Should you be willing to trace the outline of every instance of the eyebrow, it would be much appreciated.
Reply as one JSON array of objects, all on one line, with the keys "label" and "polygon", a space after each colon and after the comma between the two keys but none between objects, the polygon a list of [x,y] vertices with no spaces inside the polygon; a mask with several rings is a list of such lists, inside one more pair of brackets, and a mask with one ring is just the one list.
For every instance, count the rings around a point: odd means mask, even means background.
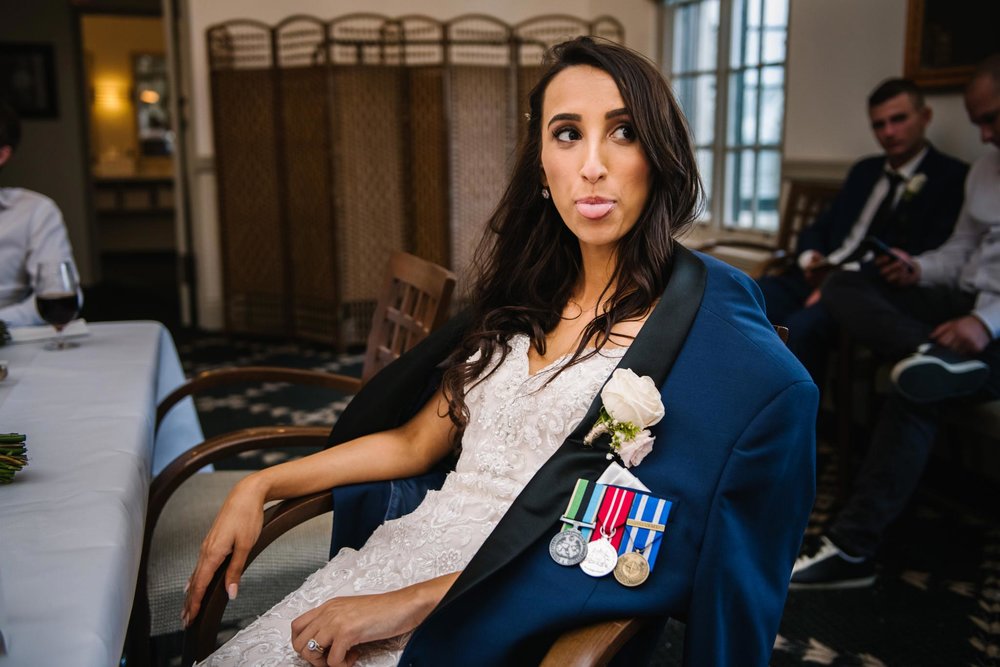
[{"label": "eyebrow", "polygon": [[[582,120],[582,116],[578,114],[564,113],[560,113],[554,115],[547,124],[549,126],[558,121],[568,120],[578,122]],[[605,119],[610,119],[629,114],[628,110],[624,108],[619,108],[610,111],[605,114]]]}]

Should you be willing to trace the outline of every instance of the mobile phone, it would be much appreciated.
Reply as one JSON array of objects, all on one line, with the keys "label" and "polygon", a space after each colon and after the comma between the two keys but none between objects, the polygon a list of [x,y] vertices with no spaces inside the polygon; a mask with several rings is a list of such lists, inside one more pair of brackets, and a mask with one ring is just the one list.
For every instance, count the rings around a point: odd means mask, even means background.
[{"label": "mobile phone", "polygon": [[912,263],[906,260],[881,240],[876,237],[868,235],[863,241],[864,244],[878,255],[888,256],[900,262],[906,267],[909,272],[915,271]]}]

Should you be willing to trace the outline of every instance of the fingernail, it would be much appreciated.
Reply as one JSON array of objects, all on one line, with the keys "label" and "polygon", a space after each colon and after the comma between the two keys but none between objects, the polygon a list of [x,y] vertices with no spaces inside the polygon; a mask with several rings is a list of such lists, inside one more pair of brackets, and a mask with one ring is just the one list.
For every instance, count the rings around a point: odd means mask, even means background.
[{"label": "fingernail", "polygon": [[187,628],[188,624],[187,613],[182,611],[181,615],[181,619],[183,627]]},{"label": "fingernail", "polygon": [[190,585],[190,581],[187,581],[185,584],[183,591],[185,594],[189,591]]},{"label": "fingernail", "polygon": [[228,586],[227,590],[229,599],[232,600],[236,599],[238,590],[238,585],[235,583],[233,583]]}]

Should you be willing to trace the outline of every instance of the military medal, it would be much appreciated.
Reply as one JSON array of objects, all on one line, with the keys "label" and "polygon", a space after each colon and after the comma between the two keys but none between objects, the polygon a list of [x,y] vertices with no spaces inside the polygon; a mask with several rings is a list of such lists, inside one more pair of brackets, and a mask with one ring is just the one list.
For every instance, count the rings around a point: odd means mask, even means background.
[{"label": "military medal", "polygon": [[624,554],[618,558],[614,571],[614,577],[620,583],[628,587],[635,587],[645,582],[648,578],[650,571],[648,562],[641,552],[632,551]]},{"label": "military medal", "polygon": [[660,547],[661,539],[672,504],[664,499],[656,499],[644,494],[637,494],[629,513],[629,517],[625,523],[627,535],[622,541],[620,549],[621,554],[617,561],[614,573],[616,581],[628,587],[634,587],[642,584],[648,579]]},{"label": "military medal", "polygon": [[[583,561],[587,553],[587,538],[594,525],[583,520],[576,519],[585,514],[594,495],[598,496],[597,502],[598,506],[605,487],[600,484],[600,494],[594,487],[599,486],[584,479],[578,479],[565,513],[561,518],[563,525],[562,530],[552,537],[549,544],[549,553],[553,560],[560,565],[567,566],[577,565]],[[581,532],[581,528],[587,530],[587,536]]]},{"label": "military medal", "polygon": [[623,524],[630,507],[634,492],[620,487],[610,487],[605,493],[598,515],[597,522],[600,527],[600,534],[589,543],[586,557],[580,564],[581,569],[590,576],[602,577],[614,571],[618,558],[617,543],[621,541],[621,536],[618,532],[618,526]]},{"label": "military medal", "polygon": [[576,529],[558,532],[551,540],[549,546],[549,554],[558,565],[571,566],[581,563],[587,555],[588,547],[581,533]]}]

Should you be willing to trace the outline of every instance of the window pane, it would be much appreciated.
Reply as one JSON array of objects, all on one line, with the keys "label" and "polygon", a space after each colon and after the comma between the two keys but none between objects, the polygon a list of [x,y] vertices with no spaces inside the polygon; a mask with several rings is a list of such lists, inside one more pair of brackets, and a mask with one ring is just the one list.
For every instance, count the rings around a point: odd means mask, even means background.
[{"label": "window pane", "polygon": [[743,228],[751,228],[753,224],[754,190],[756,181],[755,176],[754,151],[749,150],[731,152],[727,153],[725,219],[732,227]]},{"label": "window pane", "polygon": [[759,140],[761,144],[778,144],[781,140],[784,104],[784,67],[765,67],[762,72],[761,101],[761,124]]},{"label": "window pane", "polygon": [[758,167],[757,196],[757,213],[755,227],[761,231],[774,232],[778,229],[778,212],[780,192],[780,151],[764,150],[759,153],[757,163]]},{"label": "window pane", "polygon": [[727,146],[735,146],[756,143],[757,96],[758,73],[756,69],[730,74],[729,105],[727,117]]},{"label": "window pane", "polygon": [[761,0],[734,0],[731,45],[731,67],[735,68],[747,65],[756,65],[759,61],[760,30]]},{"label": "window pane", "polygon": [[711,147],[697,149],[696,156],[700,174],[704,188],[706,205],[699,219],[707,219],[711,218],[709,206],[706,204],[712,200],[713,188],[713,153]]},{"label": "window pane", "polygon": [[697,144],[709,144],[714,141],[715,107],[715,77],[710,75],[679,77],[674,83],[675,92],[687,119],[694,139]]},{"label": "window pane", "polygon": [[674,73],[715,70],[717,61],[719,14],[719,0],[705,0],[704,2],[678,7],[674,16],[673,37],[673,52],[672,69]]},{"label": "window pane", "polygon": [[786,51],[787,21],[787,8],[788,0],[765,0],[763,38],[763,49],[762,60],[766,63],[779,63],[785,61]]}]

